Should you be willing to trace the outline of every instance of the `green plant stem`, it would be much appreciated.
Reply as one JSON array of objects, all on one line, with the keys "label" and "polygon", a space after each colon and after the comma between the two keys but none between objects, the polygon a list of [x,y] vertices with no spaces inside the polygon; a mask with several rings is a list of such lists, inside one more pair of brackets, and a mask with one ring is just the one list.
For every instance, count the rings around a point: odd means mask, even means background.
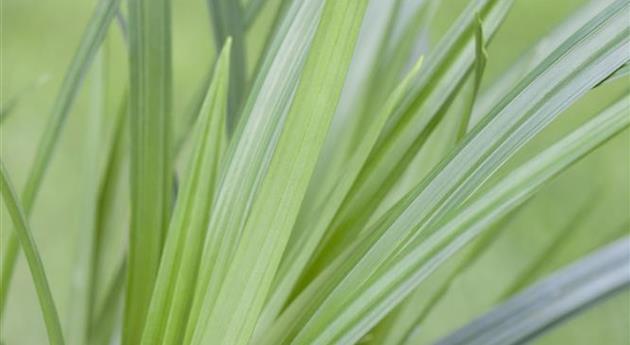
[{"label": "green plant stem", "polygon": [[170,0],[130,0],[129,5],[129,30],[130,112],[131,164],[130,168],[131,212],[129,239],[127,292],[126,297],[123,333],[123,345],[138,345],[140,341],[159,265],[164,240],[170,219],[172,196],[173,168],[171,136],[171,100],[172,94],[171,55]]},{"label": "green plant stem", "polygon": [[36,290],[42,311],[48,334],[48,337],[51,345],[64,345],[63,335],[59,318],[43,265],[42,261],[28,223],[26,214],[20,205],[18,198],[3,162],[0,159],[0,187],[2,195],[14,226],[14,234],[18,239],[26,257]]}]

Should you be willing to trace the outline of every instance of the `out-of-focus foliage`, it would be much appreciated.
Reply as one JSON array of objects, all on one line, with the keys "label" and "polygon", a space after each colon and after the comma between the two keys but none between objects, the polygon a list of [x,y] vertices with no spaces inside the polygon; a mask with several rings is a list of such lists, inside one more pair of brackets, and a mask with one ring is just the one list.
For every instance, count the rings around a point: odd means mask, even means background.
[{"label": "out-of-focus foliage", "polygon": [[[202,344],[428,344],[483,328],[483,342],[509,343],[498,333],[471,320],[498,320],[500,315],[544,328],[557,320],[527,312],[517,301],[544,301],[557,285],[561,295],[579,307],[592,299],[574,297],[583,290],[607,296],[604,269],[590,275],[585,257],[630,233],[630,77],[630,0],[138,0],[58,1],[5,0],[0,3],[0,153],[3,164],[3,197],[0,224],[2,259],[1,341],[7,344],[62,344],[57,315],[67,344]],[[608,298],[540,335],[512,329],[503,331],[542,344],[627,344],[630,319],[630,271],[609,269],[621,287]],[[586,266],[562,270],[575,261]],[[545,304],[554,313],[564,306]]]}]

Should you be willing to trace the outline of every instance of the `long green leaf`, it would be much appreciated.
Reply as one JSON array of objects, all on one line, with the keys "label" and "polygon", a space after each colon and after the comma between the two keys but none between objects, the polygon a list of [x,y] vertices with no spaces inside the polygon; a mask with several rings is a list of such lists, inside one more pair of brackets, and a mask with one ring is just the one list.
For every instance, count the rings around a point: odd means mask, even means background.
[{"label": "long green leaf", "polygon": [[107,86],[106,81],[105,52],[108,44],[104,44],[96,56],[90,82],[90,109],[87,115],[83,149],[83,171],[81,184],[83,192],[83,216],[77,242],[77,250],[73,273],[74,278],[70,287],[70,295],[73,296],[70,309],[67,335],[68,343],[78,345],[86,344],[89,334],[93,312],[92,308],[95,303],[96,289],[94,282],[96,271],[96,265],[94,253],[97,245],[96,227],[99,184],[99,173],[100,155],[98,154],[102,140],[101,129],[104,118]]},{"label": "long green leaf", "polygon": [[545,331],[603,299],[608,297],[619,291],[630,287],[630,237],[625,237],[570,266],[555,273],[551,276],[529,288],[513,298],[438,342],[439,345],[474,344],[492,345],[497,344],[521,344],[530,342]]},{"label": "long green leaf", "polygon": [[[445,294],[452,282],[467,266],[472,264],[485,248],[490,245],[495,237],[495,233],[504,228],[504,224],[495,226],[491,231],[470,250],[465,255],[461,260],[460,265],[446,273],[445,277],[434,279],[432,283],[437,285],[422,289],[418,289],[398,307],[378,326],[373,335],[373,341],[385,344],[398,344],[409,338],[410,334],[416,331],[416,327]],[[479,87],[485,66],[487,55],[485,48],[481,21],[478,15],[478,24],[475,30],[476,37],[475,44],[475,72],[465,88],[470,88],[459,97],[450,108],[442,123],[433,133],[427,144],[415,159],[417,167],[412,166],[409,174],[424,176],[445,156],[466,133],[469,123],[472,108],[476,101]],[[404,190],[412,187],[404,179],[398,188]],[[415,180],[408,179],[411,184]]]},{"label": "long green leaf", "polygon": [[[28,176],[22,195],[23,206],[27,217],[30,215],[44,176],[68,114],[74,102],[86,73],[107,33],[110,24],[118,8],[118,0],[101,0],[98,5],[83,35],[81,42],[67,71],[62,85],[53,107],[46,126],[38,145],[36,155]],[[19,248],[19,244],[15,234],[10,233],[2,259],[2,267],[0,283],[0,315],[4,312],[9,287],[12,277]]]},{"label": "long green leaf", "polygon": [[456,261],[454,267],[439,282],[438,286],[433,286],[431,291],[427,291],[422,289],[418,289],[401,304],[402,309],[398,311],[394,318],[391,320],[392,326],[387,333],[384,332],[378,340],[379,344],[387,345],[392,344],[407,344],[411,343],[410,338],[417,333],[419,325],[421,327],[423,322],[437,304],[444,298],[454,282],[460,275],[474,265],[477,261],[495,241],[506,228],[511,219],[517,214],[518,210],[515,210],[484,233],[472,244],[471,248],[463,253],[464,255]]},{"label": "long green leaf", "polygon": [[246,64],[245,33],[246,18],[241,7],[240,1],[226,0],[207,0],[210,12],[212,18],[213,30],[215,38],[214,42],[217,51],[220,51],[228,37],[233,39],[231,54],[230,86],[228,112],[228,129],[231,133],[237,124],[240,110],[240,103],[246,92],[246,79],[247,75]]},{"label": "long green leaf", "polygon": [[567,19],[555,27],[552,32],[546,35],[516,61],[512,63],[507,71],[502,72],[499,78],[492,83],[479,98],[471,117],[470,128],[471,128],[480,121],[482,117],[489,113],[494,105],[506,95],[511,89],[515,85],[551,53],[556,49],[577,30],[589,21],[592,17],[614,2],[614,0],[591,0],[589,3],[581,7]]},{"label": "long green leaf", "polygon": [[[621,13],[629,7],[628,1],[616,1],[577,32],[524,79],[467,137],[427,178],[404,198],[367,232],[367,236],[338,259],[341,263],[329,276],[318,280],[296,300],[277,324],[287,338],[295,330],[301,328],[303,337],[330,336],[337,333],[326,334],[321,327],[336,324],[332,319],[340,318],[339,323],[356,325],[358,332],[379,319],[359,318],[367,323],[359,326],[353,323],[351,308],[346,303],[351,300],[365,310],[366,315],[381,315],[394,305],[393,302],[372,304],[369,297],[356,295],[372,286],[369,282],[376,273],[401,272],[390,268],[388,261],[425,236],[426,230],[459,206],[511,156],[573,101],[628,61],[626,52],[630,45],[627,26]],[[273,337],[278,335],[273,331],[269,338],[282,343]],[[402,298],[406,292],[395,297]]]},{"label": "long green leaf", "polygon": [[131,142],[131,216],[129,240],[129,263],[123,334],[123,345],[139,345],[143,329],[169,221],[171,208],[172,179],[173,167],[171,148],[171,64],[170,1],[130,0],[129,7],[130,124]]},{"label": "long green leaf", "polygon": [[508,0],[486,0],[472,3],[463,13],[445,39],[427,59],[428,63],[425,72],[413,85],[412,89],[390,119],[375,148],[371,154],[329,229],[325,240],[318,249],[318,253],[327,253],[313,260],[308,271],[311,276],[327,264],[327,258],[335,257],[362,229],[385,196],[403,173],[417,152],[440,121],[454,97],[463,84],[474,65],[475,57],[475,40],[474,29],[477,25],[476,10],[483,17],[484,29],[488,40],[493,36],[507,14],[512,2]]},{"label": "long green leaf", "polygon": [[272,154],[278,141],[279,132],[282,128],[309,50],[314,32],[320,20],[322,5],[320,0],[293,2],[274,37],[246,103],[239,125],[231,139],[222,167],[220,183],[212,208],[195,290],[184,343],[189,344],[204,304],[204,299],[215,299],[218,293],[219,285],[225,275],[251,207],[251,201],[259,189],[261,180],[266,174]]},{"label": "long green leaf", "polygon": [[204,306],[205,315],[200,318],[192,344],[215,342],[219,344],[244,344],[248,343],[260,312],[265,301],[305,193],[333,114],[337,105],[354,48],[358,31],[367,1],[326,1],[320,23],[298,87],[267,174],[261,184],[261,189],[254,202],[241,239],[215,303],[209,303]]},{"label": "long green leaf", "polygon": [[313,205],[306,199],[303,205],[295,225],[288,246],[272,288],[272,292],[259,321],[259,334],[263,333],[265,328],[273,321],[283,306],[287,303],[289,296],[295,285],[301,273],[322,237],[326,229],[358,174],[360,168],[365,161],[370,151],[375,144],[379,134],[391,113],[408,90],[411,81],[415,79],[419,73],[422,62],[421,58],[407,77],[392,94],[368,130],[364,133],[364,137],[358,149],[346,166],[346,171],[336,183],[330,195],[322,203]]},{"label": "long green leaf", "polygon": [[[463,272],[474,263],[479,256],[486,252],[487,247],[493,243],[498,234],[505,226],[506,220],[503,220],[479,236],[482,237],[476,241],[472,250],[465,253],[466,256],[458,262],[456,267],[444,280],[439,287],[431,292],[428,302],[421,307],[414,301],[407,301],[404,306],[406,317],[413,316],[406,320],[398,320],[395,326],[398,333],[393,331],[388,336],[389,344],[399,343],[401,339],[406,339],[405,344],[412,344],[416,341],[414,337],[419,335],[419,331],[423,328],[423,322],[430,314],[433,309],[444,297],[453,281]],[[566,238],[567,234],[588,215],[588,209],[593,206],[592,198],[588,200],[592,202],[585,203],[576,213],[572,221],[557,232],[556,238],[560,241]],[[507,215],[510,217],[516,214],[517,210]],[[546,254],[540,257],[549,258]],[[401,328],[399,324],[406,325]],[[416,295],[418,291],[413,294]]]},{"label": "long green leaf", "polygon": [[146,326],[142,338],[142,344],[181,344],[191,300],[191,294],[193,290],[206,229],[208,225],[208,217],[218,179],[218,167],[226,141],[226,133],[225,122],[227,113],[227,101],[231,39],[228,38],[216,64],[213,78],[208,89],[207,94],[198,119],[196,139],[194,152],[187,169],[181,192],[178,196],[173,218],[170,225],[150,307]]},{"label": "long green leaf", "polygon": [[14,231],[24,251],[34,283],[48,334],[49,341],[51,345],[64,345],[64,340],[60,322],[55,304],[50,289],[42,261],[28,223],[27,217],[19,202],[18,198],[3,162],[0,159],[0,188],[5,205],[14,225]]},{"label": "long green leaf", "polygon": [[[455,209],[443,222],[427,227],[420,237],[411,242],[408,246],[397,253],[365,282],[365,287],[356,289],[358,283],[355,279],[350,303],[333,304],[334,306],[343,305],[345,309],[328,315],[333,321],[325,322],[325,330],[318,330],[319,336],[349,322],[357,329],[341,329],[351,336],[360,329],[365,328],[373,318],[384,313],[404,297],[435,268],[478,234],[533,195],[540,186],[622,130],[630,126],[630,119],[627,115],[629,98],[625,97],[600,115],[566,137],[509,175],[488,192],[464,209]],[[320,307],[322,313],[327,310]]]},{"label": "long green leaf", "polygon": [[475,31],[475,69],[474,78],[471,95],[468,108],[464,113],[464,117],[460,123],[459,131],[456,138],[460,139],[464,137],[469,127],[470,120],[480,87],[487,60],[487,52],[485,49],[483,27],[479,14],[477,14],[477,25]]}]

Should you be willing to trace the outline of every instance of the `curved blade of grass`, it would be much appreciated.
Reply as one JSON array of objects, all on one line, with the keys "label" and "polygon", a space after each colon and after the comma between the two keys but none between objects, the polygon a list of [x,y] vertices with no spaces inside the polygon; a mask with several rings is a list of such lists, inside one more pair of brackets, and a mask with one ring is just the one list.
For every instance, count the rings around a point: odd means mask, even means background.
[{"label": "curved blade of grass", "polygon": [[143,330],[170,216],[173,166],[171,150],[171,72],[170,1],[132,0],[129,3],[129,36],[130,40],[129,55],[130,79],[131,186],[131,217],[129,235],[128,274],[123,333],[123,345],[138,345]]},{"label": "curved blade of grass", "polygon": [[[389,78],[389,74],[394,71],[384,67],[394,67],[389,65],[390,61],[384,60],[387,56],[387,47],[390,42],[399,17],[402,0],[395,0],[383,2],[372,1],[368,7],[368,13],[373,16],[364,21],[362,29],[366,34],[359,36],[369,43],[361,45],[368,45],[366,51],[355,59],[356,64],[367,65],[362,74],[364,79],[359,86],[363,86],[352,99],[358,101],[358,105],[353,109],[355,113],[349,115],[352,122],[347,130],[350,134],[346,150],[351,152],[359,142],[363,133],[371,123],[373,114],[371,109],[378,108],[387,97],[397,81],[398,75]],[[371,13],[370,9],[377,13]],[[358,59],[365,59],[364,62]],[[385,19],[375,19],[380,17]]]},{"label": "curved blade of grass", "polygon": [[215,65],[215,71],[198,118],[195,148],[188,166],[169,229],[167,239],[150,305],[148,317],[141,344],[180,344],[187,318],[187,312],[191,302],[190,293],[193,289],[209,215],[218,178],[218,167],[226,142],[226,132],[225,123],[227,112],[227,97],[229,85],[229,69],[231,41],[229,37]]},{"label": "curved blade of grass", "polygon": [[[67,71],[59,93],[56,99],[43,134],[38,144],[36,155],[31,168],[21,197],[25,213],[29,216],[53,152],[68,114],[69,113],[88,69],[105,36],[118,7],[118,0],[101,0],[98,5],[84,33],[78,49]],[[0,285],[0,315],[4,312],[9,287],[12,277],[19,248],[19,243],[12,231],[8,238],[1,262],[2,266]]]},{"label": "curved blade of grass", "polygon": [[[312,199],[327,193],[327,189],[318,187],[327,183],[320,180],[337,178],[345,162],[351,154],[353,147],[360,135],[354,135],[354,130],[362,120],[361,108],[365,108],[366,95],[371,85],[370,81],[374,81],[373,71],[383,53],[382,48],[383,42],[387,42],[388,28],[393,26],[393,21],[396,17],[396,7],[400,0],[387,0],[383,1],[369,1],[357,41],[357,45],[348,73],[339,105],[331,126],[331,131],[326,139],[322,153],[322,158],[316,167],[317,171],[311,184],[315,187],[309,193],[308,199]],[[375,110],[380,110],[380,106]]]},{"label": "curved blade of grass", "polygon": [[[319,338],[330,339],[336,331],[343,341],[351,339],[367,331],[375,319],[382,316],[407,295],[440,264],[489,226],[532,196],[541,185],[564,170],[569,166],[630,125],[630,119],[627,115],[629,98],[625,97],[607,110],[519,168],[470,205],[460,210],[454,209],[451,214],[444,217],[444,221],[428,227],[419,237],[409,242],[408,246],[395,253],[367,279],[362,279],[364,285],[360,286],[360,280],[353,280],[354,286],[343,300],[333,300],[334,293],[320,306],[319,311],[304,327],[301,332]],[[304,332],[312,325],[319,325],[314,321],[320,321],[322,316],[330,318],[326,323],[319,323],[320,329],[312,328],[312,333]],[[326,304],[332,302],[336,304],[330,304],[326,311]],[[299,334],[296,343],[301,339]],[[341,311],[338,306],[344,306]]]},{"label": "curved blade of grass", "polygon": [[477,25],[475,14],[478,10],[482,17],[488,39],[492,37],[504,19],[511,5],[511,0],[485,0],[474,2],[466,9],[443,41],[427,59],[426,71],[413,85],[411,91],[389,121],[379,140],[335,218],[324,241],[318,249],[317,253],[327,253],[323,256],[318,254],[311,264],[307,276],[327,265],[327,258],[334,257],[345,248],[352,239],[356,237],[394,184],[401,176],[413,158],[440,121],[454,97],[461,88],[474,65],[475,45],[474,29]]},{"label": "curved blade of grass", "polygon": [[630,64],[626,64],[622,66],[614,73],[608,78],[598,85],[595,87],[609,83],[615,81],[619,79],[624,79],[630,80]]},{"label": "curved blade of grass", "polygon": [[64,345],[64,340],[60,322],[54,300],[52,296],[42,261],[28,223],[26,214],[20,205],[18,198],[3,162],[0,159],[0,188],[5,205],[14,225],[14,232],[20,243],[26,257],[36,290],[48,334],[49,341],[51,345]]},{"label": "curved blade of grass", "polygon": [[[286,312],[278,327],[288,336],[297,328],[306,336],[324,335],[321,326],[334,324],[326,318],[341,317],[343,322],[352,322],[348,319],[351,309],[339,310],[351,298],[363,307],[375,308],[364,298],[358,298],[352,293],[381,267],[390,267],[387,261],[422,236],[424,230],[446,216],[448,212],[458,207],[496,171],[513,154],[575,100],[613,72],[628,60],[627,52],[630,47],[629,30],[621,14],[630,4],[623,0],[615,3],[607,8],[577,32],[522,81],[467,137],[428,177],[405,197],[372,227],[354,249],[349,249],[341,268],[331,277],[323,280],[312,288],[319,297],[307,296],[294,301],[294,312]],[[310,328],[303,325],[314,314]]]},{"label": "curved blade of grass", "polygon": [[216,303],[209,303],[204,306],[204,315],[200,318],[192,343],[243,344],[248,343],[261,310],[265,301],[305,193],[333,114],[337,105],[354,49],[356,39],[367,1],[346,0],[340,1],[326,1],[319,26],[292,104],[267,174],[261,183],[261,189],[254,202],[240,241],[221,287]]},{"label": "curved blade of grass", "polygon": [[241,100],[245,96],[247,71],[246,66],[245,31],[245,17],[239,1],[229,0],[207,0],[212,20],[216,51],[220,51],[228,37],[232,38],[230,81],[230,86],[227,124],[229,133],[232,133],[238,122]]},{"label": "curved blade of grass", "polygon": [[[382,97],[379,102],[374,102],[375,107],[366,112],[367,106],[365,106],[368,90],[372,88],[372,84],[383,79],[376,78],[374,70],[385,53],[383,46],[388,40],[389,32],[396,19],[396,9],[399,5],[399,0],[391,1],[369,1],[357,41],[357,45],[347,75],[342,95],[316,167],[316,171],[310,184],[305,203],[302,207],[306,212],[313,212],[310,202],[316,205],[329,194],[337,181],[345,172],[345,164],[351,157],[364,132],[357,133],[358,123],[370,124],[372,120],[378,122],[373,117],[379,116],[378,112],[382,110],[382,104],[388,101],[385,96],[394,91],[389,82],[382,84]],[[361,117],[370,117],[365,119]]]},{"label": "curved blade of grass", "polygon": [[613,0],[593,0],[581,7],[566,20],[554,28],[552,32],[545,36],[515,62],[480,96],[472,115],[469,127],[471,128],[480,121],[483,116],[489,113],[494,105],[504,97],[509,91],[515,85],[528,73],[556,49],[578,29],[592,19],[594,15],[600,12],[615,1]]},{"label": "curved blade of grass", "polygon": [[191,98],[188,102],[182,114],[181,127],[179,127],[174,136],[174,144],[173,155],[176,157],[182,150],[186,142],[192,137],[195,136],[190,134],[193,133],[193,127],[198,120],[198,116],[201,112],[207,93],[209,87],[213,77],[215,63],[213,63],[203,77]]},{"label": "curved blade of grass", "polygon": [[430,44],[431,30],[437,10],[443,2],[436,0],[425,0],[421,1],[404,1],[401,7],[400,20],[393,33],[393,40],[386,50],[389,55],[385,60],[389,61],[394,73],[390,76],[385,75],[384,77],[394,78],[401,75],[413,62],[417,57],[430,52]]},{"label": "curved blade of grass", "polygon": [[[99,183],[96,202],[96,210],[94,228],[95,233],[92,256],[92,278],[90,278],[92,286],[90,289],[94,294],[91,299],[93,305],[96,305],[97,296],[97,291],[100,285],[102,271],[101,270],[105,260],[105,248],[103,248],[103,243],[105,239],[106,230],[115,216],[114,210],[118,200],[119,195],[118,186],[122,181],[124,175],[123,164],[128,152],[127,147],[127,135],[129,121],[128,116],[129,104],[128,95],[128,91],[124,91],[115,120],[112,138],[111,137],[104,168]],[[95,313],[92,307],[91,318],[92,322],[94,322]]]},{"label": "curved blade of grass", "polygon": [[[502,221],[480,239],[475,245],[460,256],[459,261],[452,264],[453,268],[445,268],[446,273],[440,273],[438,278],[432,278],[431,286],[416,290],[408,297],[379,324],[372,333],[372,341],[383,345],[401,344],[409,339],[411,334],[417,332],[417,326],[445,294],[457,276],[474,262],[487,246],[494,242],[495,235],[508,223],[507,219]],[[478,26],[476,30],[476,51],[475,74],[466,87],[471,89],[469,95],[463,94],[454,102],[444,120],[432,135],[427,144],[415,159],[417,167],[410,167],[414,175],[424,176],[439,163],[465,134],[468,127],[472,106],[476,100],[478,90],[487,56],[483,42],[482,24],[478,15]],[[404,190],[413,187],[404,181],[398,188]]]},{"label": "curved blade of grass", "polygon": [[[123,163],[127,153],[127,143],[128,105],[128,92],[124,91],[114,123],[113,135],[109,142],[109,147],[103,171],[100,177],[96,199],[93,243],[92,243],[90,276],[87,280],[90,285],[89,290],[91,294],[89,301],[89,320],[88,339],[87,343],[97,345],[104,345],[108,344],[116,322],[116,313],[120,306],[118,302],[121,292],[123,291],[126,273],[126,256],[119,266],[113,282],[105,289],[105,302],[97,309],[100,304],[98,297],[102,284],[103,268],[106,252],[103,246],[106,235],[106,231],[115,217],[115,208],[118,202],[119,193],[118,186],[123,178]],[[117,277],[123,275],[122,279]]]},{"label": "curved blade of grass", "polygon": [[[628,109],[626,98],[514,172],[476,202],[462,210],[455,210],[452,217],[445,224],[427,228],[424,236],[396,255],[394,260],[397,264],[386,264],[367,281],[364,289],[356,289],[349,304],[343,303],[345,310],[333,315],[340,318],[354,316],[354,322],[368,322],[378,314],[384,313],[399,301],[440,264],[474,237],[506,213],[522,204],[545,182],[585,155],[630,124],[630,118],[625,116]],[[366,314],[359,314],[357,308],[371,298],[380,301]],[[329,331],[334,328],[335,323],[329,321],[326,325]],[[316,334],[326,334],[322,329]],[[344,330],[351,334],[352,330]]]},{"label": "curved blade of grass", "polygon": [[231,139],[221,170],[220,184],[212,208],[206,237],[186,333],[183,344],[189,344],[203,305],[205,298],[214,299],[218,293],[219,284],[225,275],[251,207],[251,202],[260,187],[261,180],[266,175],[270,159],[277,143],[280,131],[283,125],[309,50],[313,34],[320,20],[322,5],[321,0],[293,2],[274,37],[261,66],[260,71],[247,101],[238,127]]},{"label": "curved blade of grass", "polygon": [[[428,302],[418,310],[418,305],[410,303],[404,307],[408,315],[414,315],[404,329],[397,324],[396,325],[398,333],[392,332],[389,336],[390,341],[386,344],[393,344],[395,340],[405,339],[405,343],[412,344],[413,340],[412,336],[418,334],[419,329],[418,326],[422,327],[422,323],[444,296],[449,289],[453,281],[462,273],[467,270],[495,239],[504,226],[505,221],[501,221],[500,223],[485,231],[474,245],[472,251],[466,253],[467,255],[449,275],[430,297]],[[585,219],[589,214],[588,210],[594,205],[593,199],[589,199],[575,214],[570,223],[565,226],[557,232],[555,241],[560,241],[566,239],[566,235]],[[546,254],[540,257],[550,258]],[[515,211],[509,214],[514,215]],[[404,324],[404,321],[400,322]]]},{"label": "curved blade of grass", "polygon": [[459,130],[457,136],[458,140],[464,137],[469,127],[470,119],[474,108],[481,83],[487,60],[487,53],[484,42],[483,25],[479,13],[477,13],[477,25],[475,29],[475,70],[471,96],[470,96],[468,109],[465,111],[463,119],[461,120]]},{"label": "curved blade of grass", "polygon": [[[402,309],[398,311],[396,317],[391,321],[392,325],[388,332],[383,333],[378,340],[378,344],[388,345],[409,343],[411,337],[437,304],[442,300],[451,287],[454,281],[464,272],[474,265],[477,261],[495,241],[505,229],[518,210],[515,210],[506,217],[480,235],[480,237],[465,254],[463,257],[458,260],[454,268],[446,275],[437,287],[433,289],[428,297],[417,294],[420,292],[426,295],[427,291],[418,289],[401,305]],[[417,300],[421,300],[423,305],[416,304]]]},{"label": "curved blade of grass", "polygon": [[[346,172],[335,185],[330,194],[322,203],[311,208],[302,206],[301,212],[307,212],[298,216],[287,247],[271,290],[271,294],[260,317],[258,327],[258,334],[262,334],[267,326],[271,324],[287,301],[299,277],[320,240],[347,192],[350,188],[367,156],[377,140],[378,136],[391,113],[406,93],[412,80],[416,79],[422,64],[422,59],[420,59],[410,73],[390,96],[386,103],[364,135],[363,141],[356,152],[346,166]],[[305,200],[304,204],[310,204]]]},{"label": "curved blade of grass", "polygon": [[86,115],[86,123],[82,148],[83,152],[83,173],[79,181],[82,187],[82,217],[80,230],[77,237],[76,254],[70,287],[70,293],[72,297],[68,314],[69,321],[66,335],[68,344],[81,345],[86,344],[89,334],[92,317],[92,307],[95,303],[96,287],[94,280],[96,273],[95,250],[97,245],[96,238],[96,218],[98,198],[100,152],[102,123],[104,119],[106,91],[105,51],[108,46],[105,42],[102,47],[96,55],[90,81],[90,108]]},{"label": "curved blade of grass", "polygon": [[568,267],[557,272],[467,325],[436,343],[441,345],[460,344],[481,344],[485,345],[502,344],[521,344],[531,341],[544,332],[592,305],[630,286],[630,237],[625,237]]}]

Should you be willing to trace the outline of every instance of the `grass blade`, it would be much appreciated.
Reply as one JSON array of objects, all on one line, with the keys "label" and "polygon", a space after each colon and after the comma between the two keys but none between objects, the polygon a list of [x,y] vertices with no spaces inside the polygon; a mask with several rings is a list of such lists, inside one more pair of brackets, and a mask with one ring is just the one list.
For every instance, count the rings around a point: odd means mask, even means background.
[{"label": "grass blade", "polygon": [[509,91],[515,85],[534,68],[556,49],[577,30],[591,20],[595,14],[599,13],[608,6],[614,2],[614,0],[594,0],[580,8],[566,20],[554,28],[552,32],[542,38],[510,67],[507,71],[501,73],[501,75],[479,98],[471,118],[470,127],[472,127],[480,121],[483,116],[489,113],[494,105],[504,97]]},{"label": "grass blade", "polygon": [[189,292],[193,290],[206,229],[208,225],[208,217],[218,179],[218,167],[226,141],[225,121],[227,114],[227,98],[229,83],[229,69],[231,40],[229,38],[218,59],[210,85],[198,118],[196,139],[194,152],[189,164],[182,188],[177,200],[158,274],[151,302],[147,324],[142,337],[142,344],[180,344],[183,334],[191,301]]},{"label": "grass blade", "polygon": [[624,79],[628,80],[630,76],[630,64],[626,64],[622,66],[614,73],[608,78],[598,85],[596,87],[601,85],[615,81],[619,79]]},{"label": "grass blade", "polygon": [[170,1],[131,0],[129,4],[130,72],[130,120],[131,142],[131,220],[129,242],[129,263],[123,334],[123,344],[129,345],[139,344],[143,329],[169,221],[171,208],[172,179],[173,167],[171,148],[171,70]]},{"label": "grass blade", "polygon": [[96,286],[94,281],[96,274],[95,250],[97,245],[96,232],[99,174],[100,155],[98,154],[102,140],[100,132],[104,118],[106,93],[107,87],[106,81],[105,58],[107,44],[105,43],[95,58],[90,84],[90,108],[87,115],[83,144],[83,172],[81,184],[84,192],[82,225],[78,235],[75,263],[73,269],[73,279],[70,288],[70,295],[73,296],[70,308],[67,336],[68,344],[84,345],[87,341],[92,319],[92,307],[96,302]]},{"label": "grass blade", "polygon": [[241,6],[240,1],[226,0],[208,0],[209,9],[212,20],[216,51],[220,51],[227,38],[231,37],[233,41],[232,45],[231,54],[230,87],[228,109],[228,120],[227,122],[229,133],[232,133],[239,120],[240,106],[241,100],[245,96],[247,71],[246,66],[245,33],[245,18]]},{"label": "grass blade", "polygon": [[[379,301],[372,310],[354,321],[360,324],[358,320],[368,320],[385,311],[396,301],[400,301],[416,284],[424,279],[438,265],[449,257],[456,251],[503,216],[530,198],[541,185],[630,125],[630,119],[626,115],[628,109],[628,98],[626,97],[512,173],[465,209],[454,211],[454,217],[445,217],[445,224],[426,227],[426,232],[408,247],[395,254],[397,264],[386,264],[366,282],[366,287],[354,292],[351,306],[346,306],[348,311],[356,308],[370,298],[374,298]],[[407,278],[401,279],[401,273],[408,269]],[[334,324],[330,323],[331,329]]]},{"label": "grass blade", "polygon": [[325,240],[318,249],[317,253],[328,253],[323,257],[318,254],[311,264],[307,276],[313,277],[313,273],[327,265],[326,257],[334,257],[355,238],[397,180],[400,178],[415,155],[435,128],[448,108],[450,102],[460,89],[474,65],[475,44],[474,29],[477,25],[475,10],[479,11],[484,19],[485,31],[489,39],[493,36],[507,14],[512,2],[487,0],[473,3],[466,9],[447,35],[447,39],[427,59],[428,63],[426,69],[389,121],[374,150],[371,154],[329,229]]},{"label": "grass blade", "polygon": [[378,136],[391,113],[401,100],[408,90],[411,82],[420,73],[422,62],[421,58],[416,65],[395,91],[390,96],[383,108],[375,118],[372,124],[365,133],[358,150],[346,166],[346,172],[335,184],[327,198],[318,204],[312,204],[309,200],[305,200],[292,232],[291,237],[274,282],[271,294],[259,321],[259,334],[263,333],[265,328],[272,322],[288,300],[291,292],[294,288],[301,273],[322,237],[326,229],[358,174],[361,166],[365,161],[369,153],[377,141]]},{"label": "grass blade", "polygon": [[469,127],[470,119],[474,108],[481,83],[487,60],[487,52],[485,48],[483,29],[483,27],[480,15],[477,12],[477,25],[475,29],[475,70],[473,86],[468,108],[464,114],[464,118],[461,120],[459,130],[457,136],[458,140],[464,137]]},{"label": "grass blade", "polygon": [[591,305],[623,289],[630,287],[630,253],[627,249],[630,245],[630,237],[625,237],[570,266],[555,273],[551,276],[527,289],[523,292],[437,343],[441,345],[460,344],[521,344],[531,341],[543,332]]},{"label": "grass blade", "polygon": [[331,119],[337,105],[343,85],[347,68],[350,63],[359,27],[367,1],[326,1],[320,23],[298,87],[267,174],[263,180],[241,238],[215,304],[209,303],[204,308],[209,313],[199,319],[198,327],[192,343],[244,344],[248,343],[268,292],[304,196]]},{"label": "grass blade", "polygon": [[219,285],[225,275],[251,207],[251,201],[259,189],[262,178],[266,175],[271,157],[277,143],[280,130],[283,126],[308,53],[314,32],[320,20],[322,5],[321,0],[311,0],[302,2],[293,2],[275,35],[248,98],[238,127],[231,139],[222,167],[220,183],[212,208],[200,266],[184,344],[189,344],[201,313],[205,298],[214,299],[218,293]]},{"label": "grass blade", "polygon": [[[315,297],[305,291],[284,314],[276,324],[288,338],[295,329],[302,329],[303,341],[318,334],[324,337],[336,335],[341,329],[329,328],[331,333],[327,334],[321,327],[335,324],[334,319],[340,318],[338,322],[357,326],[355,336],[395,305],[390,301],[371,304],[368,300],[378,295],[360,297],[356,294],[384,286],[368,284],[379,271],[384,275],[388,272],[401,273],[387,264],[386,257],[393,257],[424,237],[427,229],[446,217],[449,212],[456,209],[496,171],[511,156],[572,102],[629,60],[626,51],[630,45],[627,26],[620,13],[628,9],[628,1],[616,1],[577,32],[522,81],[467,137],[428,177],[369,229],[367,236],[344,254],[341,266],[330,276],[313,283],[309,290],[317,292]],[[351,299],[360,308],[371,308],[364,318],[351,319],[352,308],[346,304]],[[283,343],[275,338],[271,343]],[[398,298],[407,294],[395,294]],[[354,324],[360,320],[366,324]],[[338,308],[346,307],[343,313]]]},{"label": "grass blade", "polygon": [[26,214],[20,205],[18,198],[3,162],[0,160],[0,188],[5,205],[14,225],[14,232],[22,247],[29,266],[36,290],[46,326],[49,340],[51,345],[64,345],[64,340],[60,322],[57,311],[50,289],[42,261],[28,223]]},{"label": "grass blade", "polygon": [[[118,8],[118,0],[101,0],[98,5],[83,35],[81,42],[67,71],[62,85],[37,148],[37,152],[21,197],[26,215],[30,215],[44,176],[68,114],[74,102],[86,73],[106,35],[107,31]],[[0,286],[0,314],[3,313],[19,247],[18,240],[11,231],[7,240],[6,247],[3,253]]]},{"label": "grass blade", "polygon": [[[485,231],[476,242],[472,244],[471,248],[465,252],[463,257],[457,261],[455,266],[429,294],[429,296],[420,296],[419,292],[425,294],[428,292],[418,289],[408,298],[404,304],[401,304],[402,310],[399,310],[396,318],[392,320],[392,327],[388,332],[381,335],[382,337],[378,343],[383,345],[390,344],[409,344],[412,335],[414,335],[425,319],[429,315],[433,309],[444,297],[451,287],[454,281],[463,273],[473,266],[477,261],[495,241],[506,228],[511,219],[517,214],[518,210],[515,210],[506,217]],[[417,300],[423,301],[423,305],[418,305]]]}]

